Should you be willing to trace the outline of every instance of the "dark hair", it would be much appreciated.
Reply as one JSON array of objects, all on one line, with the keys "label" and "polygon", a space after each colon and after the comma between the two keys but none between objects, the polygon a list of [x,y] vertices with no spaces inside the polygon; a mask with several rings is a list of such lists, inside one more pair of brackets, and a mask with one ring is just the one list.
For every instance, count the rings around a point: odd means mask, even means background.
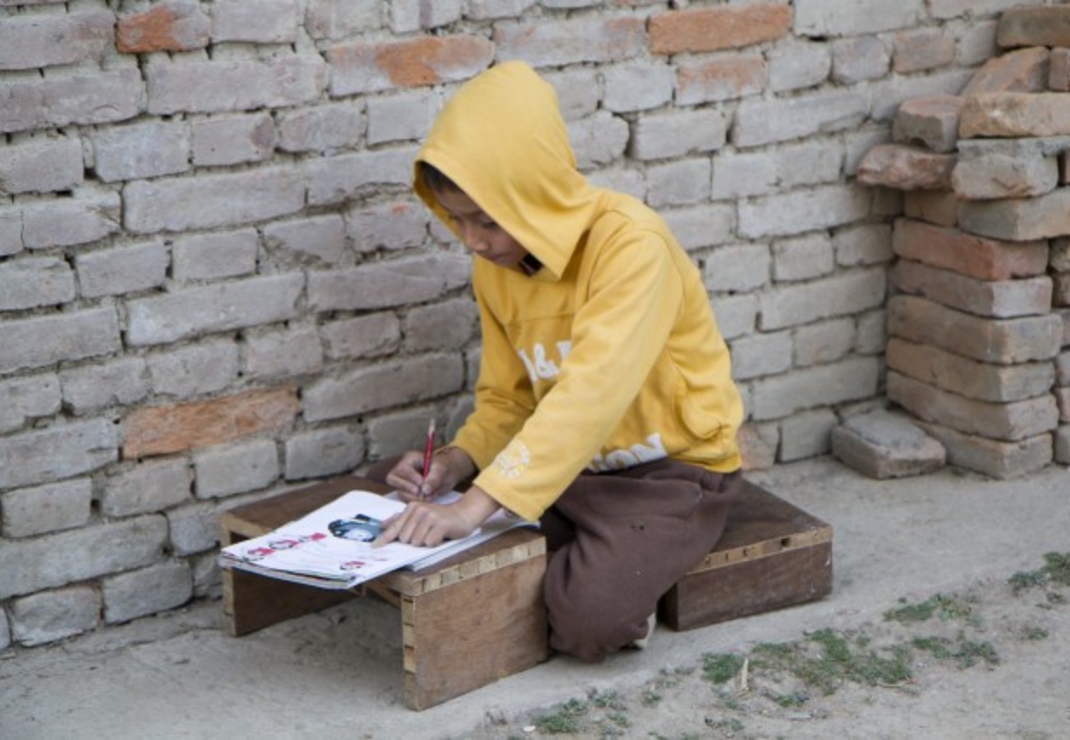
[{"label": "dark hair", "polygon": [[419,161],[418,164],[420,178],[426,187],[435,192],[448,191],[452,191],[461,192],[461,189],[456,183],[434,166],[424,161]]}]

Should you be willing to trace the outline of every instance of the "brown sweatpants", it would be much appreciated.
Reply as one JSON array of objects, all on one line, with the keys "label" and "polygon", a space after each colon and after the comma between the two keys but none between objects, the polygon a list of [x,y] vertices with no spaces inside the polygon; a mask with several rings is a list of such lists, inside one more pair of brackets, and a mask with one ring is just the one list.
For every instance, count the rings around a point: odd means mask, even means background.
[{"label": "brown sweatpants", "polygon": [[723,533],[729,508],[740,496],[742,480],[741,473],[719,474],[666,458],[614,473],[584,473],[571,484],[540,520],[551,553],[544,588],[550,627],[550,647],[594,663],[647,634],[648,617],[656,611],[659,598],[713,548]]}]

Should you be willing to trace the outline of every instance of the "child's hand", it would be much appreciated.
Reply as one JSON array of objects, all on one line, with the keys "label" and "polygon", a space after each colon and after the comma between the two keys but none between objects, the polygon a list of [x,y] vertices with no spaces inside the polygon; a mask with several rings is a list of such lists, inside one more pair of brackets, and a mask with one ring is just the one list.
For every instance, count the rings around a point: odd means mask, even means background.
[{"label": "child's hand", "polygon": [[407,451],[385,478],[387,484],[396,489],[400,497],[406,502],[425,501],[432,499],[444,492],[454,489],[460,481],[474,473],[474,465],[465,453],[457,448],[447,448],[432,456],[427,478],[422,476],[423,460],[423,453],[418,451]]},{"label": "child's hand", "polygon": [[498,503],[479,488],[473,486],[455,503],[442,505],[426,502],[415,501],[408,504],[403,512],[384,521],[380,535],[373,541],[373,546],[380,546],[396,541],[419,546],[436,546],[449,539],[460,539],[473,533],[481,523],[498,509]]}]

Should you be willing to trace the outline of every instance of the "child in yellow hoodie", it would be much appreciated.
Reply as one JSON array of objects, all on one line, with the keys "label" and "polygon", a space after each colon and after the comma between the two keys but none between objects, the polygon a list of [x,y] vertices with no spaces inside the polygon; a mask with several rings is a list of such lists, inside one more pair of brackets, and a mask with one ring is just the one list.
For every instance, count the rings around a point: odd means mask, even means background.
[{"label": "child in yellow hoodie", "polygon": [[[387,523],[378,543],[399,540],[426,546],[469,534],[500,507],[542,525],[551,554],[544,586],[553,649],[593,662],[650,636],[658,599],[717,543],[741,483],[736,435],[743,415],[726,345],[719,332],[699,272],[659,216],[635,198],[591,185],[578,170],[553,88],[523,62],[503,62],[462,85],[440,113],[415,161],[415,192],[473,254],[472,284],[480,315],[482,350],[473,411],[449,445],[437,451],[424,478],[421,451],[406,452],[383,478],[410,502],[404,513]],[[474,477],[461,499],[450,506],[433,503],[434,496]]]}]

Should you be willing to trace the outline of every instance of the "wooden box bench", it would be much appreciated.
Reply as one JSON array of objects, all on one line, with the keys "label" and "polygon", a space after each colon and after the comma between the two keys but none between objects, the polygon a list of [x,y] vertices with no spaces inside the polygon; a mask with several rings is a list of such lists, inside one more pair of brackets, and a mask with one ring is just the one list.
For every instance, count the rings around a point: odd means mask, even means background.
[{"label": "wooden box bench", "polygon": [[[223,569],[223,612],[229,634],[240,636],[287,619],[307,614],[369,592],[398,607],[401,619],[405,704],[411,709],[422,710],[538,664],[548,658],[547,627],[541,588],[546,566],[545,540],[537,530],[519,527],[420,571],[394,571],[349,591],[321,589],[231,569]],[[234,508],[220,515],[223,546],[263,534],[302,516],[353,489],[384,492],[386,488],[366,479],[345,476]],[[497,646],[495,650],[485,650],[487,643]]]},{"label": "wooden box bench", "polygon": [[663,596],[659,605],[659,620],[676,630],[685,630],[808,602],[828,595],[832,588],[832,527],[753,483],[746,482],[742,502],[731,511],[723,537],[713,551],[694,567]]}]

